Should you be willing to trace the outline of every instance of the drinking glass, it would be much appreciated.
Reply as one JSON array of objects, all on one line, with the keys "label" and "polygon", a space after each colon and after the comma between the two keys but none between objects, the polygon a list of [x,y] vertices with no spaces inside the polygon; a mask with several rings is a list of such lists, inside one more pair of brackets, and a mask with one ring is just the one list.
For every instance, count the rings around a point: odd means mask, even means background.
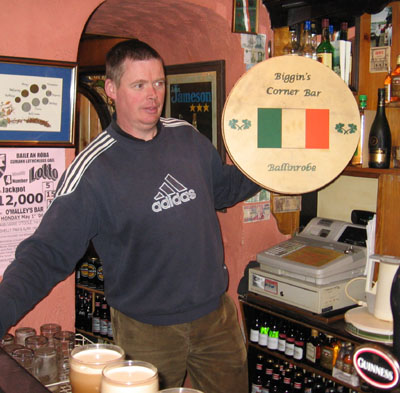
[{"label": "drinking glass", "polygon": [[125,353],[121,347],[111,344],[86,344],[88,345],[76,346],[72,351],[69,359],[70,373],[70,382],[73,393],[99,393],[103,368],[111,362],[124,359]]},{"label": "drinking glass", "polygon": [[54,334],[53,339],[54,347],[57,353],[57,361],[59,377],[61,381],[67,380],[69,373],[69,358],[71,353],[75,346],[75,333],[71,331],[60,331]]},{"label": "drinking glass", "polygon": [[159,388],[158,381],[158,369],[151,364],[143,361],[131,360],[114,362],[103,369],[101,383],[101,393],[157,393]]},{"label": "drinking glass", "polygon": [[48,346],[54,346],[53,339],[54,334],[62,330],[60,325],[55,323],[47,323],[40,326],[40,334],[46,337],[47,337],[48,341],[49,341]]},{"label": "drinking glass", "polygon": [[34,328],[30,327],[21,327],[15,330],[15,343],[24,346],[26,338],[32,336],[36,335],[36,331]]},{"label": "drinking glass", "polygon": [[30,336],[25,339],[25,346],[28,348],[35,350],[39,348],[48,346],[48,340],[45,336],[39,335],[33,335],[35,336]]},{"label": "drinking glass", "polygon": [[34,359],[34,351],[31,349],[24,347],[22,348],[18,348],[13,350],[11,354],[12,357],[28,371],[32,374],[33,374]]},{"label": "drinking glass", "polygon": [[0,346],[2,347],[9,344],[13,344],[14,342],[14,336],[11,334],[8,333],[4,335],[0,342]]},{"label": "drinking glass", "polygon": [[[34,357],[34,369],[33,374],[43,385],[47,385],[58,382],[57,356],[56,350],[52,347],[42,347],[35,350]],[[58,392],[59,388],[56,386],[49,389],[53,392]]]}]

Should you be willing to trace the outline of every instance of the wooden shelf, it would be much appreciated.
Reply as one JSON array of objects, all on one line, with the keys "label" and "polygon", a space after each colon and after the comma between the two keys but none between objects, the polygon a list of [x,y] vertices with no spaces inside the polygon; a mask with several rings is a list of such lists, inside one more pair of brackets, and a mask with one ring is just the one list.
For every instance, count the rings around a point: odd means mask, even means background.
[{"label": "wooden shelf", "polygon": [[363,168],[356,166],[347,166],[343,172],[342,171],[342,175],[360,177],[374,178],[378,178],[382,175],[400,175],[400,169],[398,168],[379,169],[369,168]]}]

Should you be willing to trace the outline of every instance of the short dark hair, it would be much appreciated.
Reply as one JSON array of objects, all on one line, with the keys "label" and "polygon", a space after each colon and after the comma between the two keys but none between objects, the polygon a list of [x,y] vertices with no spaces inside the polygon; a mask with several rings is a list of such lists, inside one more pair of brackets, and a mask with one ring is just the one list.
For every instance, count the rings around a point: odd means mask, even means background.
[{"label": "short dark hair", "polygon": [[110,49],[106,56],[106,78],[112,80],[118,86],[119,86],[122,75],[124,71],[123,66],[125,60],[130,59],[135,61],[157,59],[164,63],[158,52],[148,44],[137,39],[130,39],[119,43]]}]

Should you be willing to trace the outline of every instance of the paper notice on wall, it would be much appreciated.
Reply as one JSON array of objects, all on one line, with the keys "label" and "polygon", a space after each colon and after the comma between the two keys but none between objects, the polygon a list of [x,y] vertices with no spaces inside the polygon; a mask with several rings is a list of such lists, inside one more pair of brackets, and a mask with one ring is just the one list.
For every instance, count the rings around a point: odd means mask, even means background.
[{"label": "paper notice on wall", "polygon": [[41,219],[54,197],[55,190],[61,175],[65,169],[65,150],[56,148],[0,148],[0,276],[14,258],[15,250],[19,243],[33,233],[39,224]]}]

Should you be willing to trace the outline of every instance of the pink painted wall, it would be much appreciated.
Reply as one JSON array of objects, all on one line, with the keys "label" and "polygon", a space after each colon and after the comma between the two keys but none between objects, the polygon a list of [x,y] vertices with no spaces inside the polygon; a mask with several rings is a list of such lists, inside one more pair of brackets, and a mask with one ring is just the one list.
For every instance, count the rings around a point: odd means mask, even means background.
[{"label": "pink painted wall", "polygon": [[[2,4],[2,13],[7,16],[0,25],[0,32],[4,39],[0,41],[0,55],[48,59],[76,62],[80,38],[83,31],[94,34],[104,34],[125,37],[138,37],[155,47],[165,59],[166,64],[175,64],[223,59],[226,61],[226,94],[230,91],[245,70],[239,34],[232,33],[232,0],[154,0],[148,8],[148,0],[106,0],[84,0],[19,0]],[[230,273],[229,293],[235,298],[238,283],[248,262],[255,258],[257,252],[287,238],[278,231],[275,220],[271,215],[271,220],[255,223],[243,224],[243,204],[239,204],[223,214],[219,214],[223,235],[226,262]],[[56,287],[46,299],[42,302],[18,324],[38,327],[45,322],[58,322],[66,329],[74,329],[74,279],[71,277]],[[259,33],[267,34],[267,41],[272,39],[268,15],[264,6],[260,6],[259,21]],[[68,160],[72,160],[73,152],[71,149],[68,153]]]}]

